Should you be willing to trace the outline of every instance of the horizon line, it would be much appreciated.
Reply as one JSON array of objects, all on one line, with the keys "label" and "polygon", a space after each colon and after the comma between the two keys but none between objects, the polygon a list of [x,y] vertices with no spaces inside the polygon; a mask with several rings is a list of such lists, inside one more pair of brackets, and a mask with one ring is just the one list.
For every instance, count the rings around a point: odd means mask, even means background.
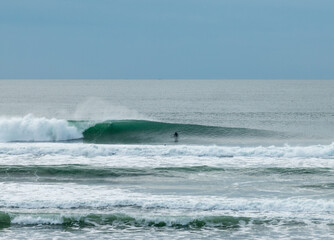
[{"label": "horizon line", "polygon": [[334,78],[0,78],[0,80],[103,80],[153,80],[334,80]]}]

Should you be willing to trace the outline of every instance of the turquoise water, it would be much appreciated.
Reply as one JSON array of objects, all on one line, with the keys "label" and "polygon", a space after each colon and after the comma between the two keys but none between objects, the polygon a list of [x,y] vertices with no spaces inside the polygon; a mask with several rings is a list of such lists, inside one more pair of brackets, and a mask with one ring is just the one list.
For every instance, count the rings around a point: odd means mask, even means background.
[{"label": "turquoise water", "polygon": [[[334,108],[333,81],[205,81],[185,80],[181,81],[149,80],[126,81],[58,80],[0,80],[0,113],[0,239],[107,239],[111,238],[124,239],[200,239],[204,238],[215,239],[331,239],[334,228],[334,181]],[[176,140],[173,135],[176,131],[180,134]]]},{"label": "turquoise water", "polygon": [[[120,143],[129,144],[133,143],[142,144],[164,144],[171,143],[171,141],[180,141],[184,144],[209,144],[207,143],[216,144],[228,143],[235,139],[239,142],[241,138],[248,139],[262,139],[269,138],[274,136],[278,137],[284,133],[282,133],[263,130],[240,128],[231,128],[212,126],[208,126],[189,124],[182,124],[158,122],[154,121],[136,120],[120,120],[116,121],[109,121],[95,124],[83,131],[83,141],[87,142],[107,144],[114,143]],[[179,135],[175,138],[174,136],[175,132]],[[71,122],[75,126],[78,122]]]}]

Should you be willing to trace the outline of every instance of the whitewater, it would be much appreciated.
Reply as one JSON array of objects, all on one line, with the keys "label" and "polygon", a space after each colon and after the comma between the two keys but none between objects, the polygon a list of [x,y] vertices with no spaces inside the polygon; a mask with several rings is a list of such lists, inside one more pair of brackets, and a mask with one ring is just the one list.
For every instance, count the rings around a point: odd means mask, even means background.
[{"label": "whitewater", "polygon": [[[333,83],[329,81],[205,81],[186,80],[182,81],[150,80],[124,81],[118,80],[100,81],[76,80],[0,80],[0,112],[0,239],[204,239],[331,239],[334,228],[334,138]],[[175,141],[174,132],[178,132],[179,138]]]}]

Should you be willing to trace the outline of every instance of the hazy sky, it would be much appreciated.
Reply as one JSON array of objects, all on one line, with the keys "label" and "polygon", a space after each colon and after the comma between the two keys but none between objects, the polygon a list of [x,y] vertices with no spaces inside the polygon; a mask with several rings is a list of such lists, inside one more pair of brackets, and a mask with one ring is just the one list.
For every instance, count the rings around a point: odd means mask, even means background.
[{"label": "hazy sky", "polygon": [[315,79],[334,79],[334,0],[328,0],[28,0],[0,0],[0,78],[170,78],[208,78]]}]

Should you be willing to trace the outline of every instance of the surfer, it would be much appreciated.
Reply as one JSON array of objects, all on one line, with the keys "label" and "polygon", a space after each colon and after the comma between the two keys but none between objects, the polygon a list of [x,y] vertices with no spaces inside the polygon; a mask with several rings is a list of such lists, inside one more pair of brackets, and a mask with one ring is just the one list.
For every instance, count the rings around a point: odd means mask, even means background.
[{"label": "surfer", "polygon": [[177,142],[178,142],[178,136],[179,136],[177,132],[175,132],[174,135],[174,141]]}]

